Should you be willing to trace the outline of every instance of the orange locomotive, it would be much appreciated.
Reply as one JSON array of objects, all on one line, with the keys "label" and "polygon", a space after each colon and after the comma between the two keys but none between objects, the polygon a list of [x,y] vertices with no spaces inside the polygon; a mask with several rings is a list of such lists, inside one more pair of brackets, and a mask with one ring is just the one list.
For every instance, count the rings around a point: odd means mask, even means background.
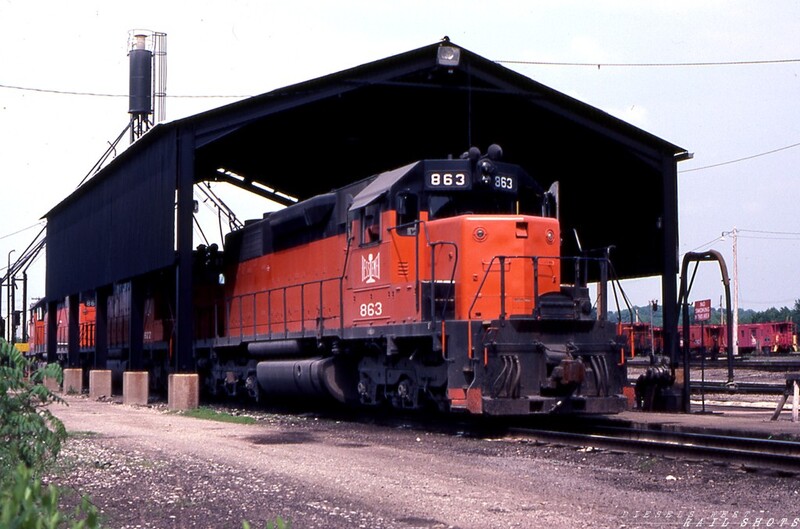
[{"label": "orange locomotive", "polygon": [[[128,368],[127,361],[130,345],[131,285],[129,281],[115,284],[112,293],[108,296],[107,305],[108,318],[107,339],[109,351],[107,368],[123,371]],[[165,317],[170,311],[162,295],[150,293],[144,301],[143,344],[149,356],[146,361],[158,379],[166,375],[167,357],[173,322],[171,317]],[[96,298],[93,292],[82,294],[79,302],[78,317],[80,363],[81,367],[90,367],[95,347],[96,317]],[[47,355],[47,303],[43,300],[39,300],[31,306],[29,326],[29,354],[44,359]],[[59,363],[66,366],[68,350],[69,302],[66,300],[57,304],[57,356]]]},{"label": "orange locomotive", "polygon": [[542,189],[521,167],[501,162],[502,150],[493,145],[484,156],[475,147],[459,159],[426,160],[388,171],[269,214],[226,236],[218,301],[197,307],[195,348],[207,387],[214,393],[248,393],[255,398],[331,396],[343,402],[413,409],[425,407],[498,415],[562,412],[608,413],[624,410],[625,366],[621,364],[625,345],[601,308],[596,315],[583,277],[599,278],[598,297],[605,299],[606,257],[565,258],[561,254],[556,197]]},{"label": "orange locomotive", "polygon": [[[31,356],[46,357],[47,338],[46,313],[46,304],[43,300],[39,300],[32,305],[30,310],[28,351]],[[79,347],[83,349],[92,348],[94,344],[95,303],[82,301],[79,307]],[[68,307],[65,303],[59,303],[57,310],[57,354],[61,362],[67,355]]]}]

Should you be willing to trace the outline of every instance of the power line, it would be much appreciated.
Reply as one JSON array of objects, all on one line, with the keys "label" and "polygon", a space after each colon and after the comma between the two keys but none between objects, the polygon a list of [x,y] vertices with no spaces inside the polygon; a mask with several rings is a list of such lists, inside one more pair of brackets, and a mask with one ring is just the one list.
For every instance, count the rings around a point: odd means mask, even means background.
[{"label": "power line", "polygon": [[[63,95],[100,97],[121,98],[128,98],[129,94],[116,94],[92,92],[71,91],[20,86],[0,84],[0,88],[25,91]],[[167,94],[166,98],[240,98],[238,99],[253,97],[250,95],[171,95]]]},{"label": "power line", "polygon": [[[601,66],[620,67],[681,67],[741,65],[764,64],[800,63],[800,59],[775,59],[774,60],[744,61],[712,62],[664,63],[588,63],[566,62],[501,60],[497,63],[556,66],[591,66],[600,68]],[[92,92],[85,92],[48,89],[0,84],[0,88],[64,95],[124,98],[130,96],[126,94],[115,94]],[[686,173],[709,169],[740,162],[779,152],[800,146],[800,142],[745,157],[709,165],[677,171],[680,173]],[[170,98],[198,99],[207,98],[231,98],[240,99],[252,97],[252,95],[166,95]]]},{"label": "power line", "polygon": [[[800,240],[800,232],[786,232],[778,231],[758,230],[738,229],[737,227],[736,231],[739,238],[759,240]],[[721,241],[720,237],[715,237],[715,238],[689,251],[690,252],[695,252],[703,248],[709,247]],[[748,234],[759,234],[757,235],[746,235]]]},{"label": "power line", "polygon": [[7,234],[2,236],[0,236],[0,240],[2,240],[13,236],[18,234],[36,227],[44,225],[44,221],[41,221],[37,223],[21,229],[12,233]]},{"label": "power line", "polygon": [[783,235],[800,236],[800,232],[787,232],[777,231],[755,230],[741,229],[737,229],[738,232],[751,233],[765,234],[770,235]]},{"label": "power line", "polygon": [[710,246],[720,241],[720,237],[716,237],[710,241],[703,244],[689,251],[689,253],[695,252],[701,249]]},{"label": "power line", "polygon": [[571,62],[532,61],[512,60],[500,60],[494,61],[503,64],[532,65],[543,66],[595,67],[599,69],[602,67],[696,67],[719,66],[759,65],[768,64],[777,64],[796,63],[800,62],[800,58],[791,58],[789,59],[755,60],[725,61],[658,63],[601,63]]},{"label": "power line", "polygon": [[[789,58],[785,59],[751,60],[725,61],[691,62],[679,62],[657,63],[653,62],[639,63],[603,63],[548,61],[510,60],[495,60],[500,64],[530,65],[543,66],[592,67],[596,68],[607,67],[697,67],[754,65],[800,63],[800,58]],[[104,97],[114,97],[119,98],[130,96],[127,94],[117,94],[93,92],[60,90],[0,84],[0,88],[64,95]],[[252,97],[252,95],[224,95],[220,94],[198,95],[167,95],[168,98],[245,98]]]},{"label": "power line", "polygon": [[790,145],[759,153],[741,158],[704,166],[688,169],[677,171],[680,173],[684,173],[703,170],[718,167],[752,159],[772,154],[800,146],[800,143],[795,143]]},{"label": "power line", "polygon": [[[743,230],[737,229],[740,239],[755,239],[763,241],[795,241],[800,240],[800,233],[788,231],[774,231],[752,230]],[[747,235],[749,234],[757,234],[755,235]]]}]

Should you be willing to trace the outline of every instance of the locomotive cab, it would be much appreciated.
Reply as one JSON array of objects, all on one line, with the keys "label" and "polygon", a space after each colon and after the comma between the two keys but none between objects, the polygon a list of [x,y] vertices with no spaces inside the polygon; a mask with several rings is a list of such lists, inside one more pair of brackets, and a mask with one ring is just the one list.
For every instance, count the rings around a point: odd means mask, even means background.
[{"label": "locomotive cab", "polygon": [[[384,399],[403,407],[417,407],[424,398],[438,400],[446,384],[445,401],[448,406],[476,413],[519,414],[558,411],[616,412],[623,409],[619,356],[614,327],[594,313],[588,287],[580,282],[591,259],[563,259],[560,253],[560,228],[555,212],[556,197],[546,192],[520,167],[500,162],[496,148],[493,155],[483,157],[473,151],[458,160],[423,161],[380,176],[355,197],[350,213],[352,236],[358,243],[350,260],[345,318],[355,331],[367,327],[367,335],[384,337],[380,353],[363,355],[359,365],[361,402],[374,403]],[[566,267],[579,283],[562,286],[562,271]],[[407,365],[408,359],[422,356],[420,368]],[[598,267],[605,271],[605,258],[595,260]]]}]

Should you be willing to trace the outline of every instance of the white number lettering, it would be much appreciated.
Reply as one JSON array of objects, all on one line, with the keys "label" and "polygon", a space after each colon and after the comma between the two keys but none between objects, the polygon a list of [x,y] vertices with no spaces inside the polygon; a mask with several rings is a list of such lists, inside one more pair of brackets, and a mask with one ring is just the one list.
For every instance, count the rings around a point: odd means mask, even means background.
[{"label": "white number lettering", "polygon": [[382,315],[382,302],[376,302],[374,303],[364,303],[360,305],[359,309],[359,313],[361,317],[377,317]]},{"label": "white number lettering", "polygon": [[513,178],[509,177],[501,176],[495,176],[494,182],[494,186],[497,188],[512,190],[514,183]]},{"label": "white number lettering", "polygon": [[429,184],[432,186],[465,186],[467,183],[467,178],[465,173],[430,173],[430,177]]}]

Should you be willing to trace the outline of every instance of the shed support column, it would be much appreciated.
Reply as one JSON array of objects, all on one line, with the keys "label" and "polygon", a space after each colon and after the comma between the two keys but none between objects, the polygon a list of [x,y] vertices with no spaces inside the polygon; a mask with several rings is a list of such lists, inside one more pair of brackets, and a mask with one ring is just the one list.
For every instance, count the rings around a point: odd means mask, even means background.
[{"label": "shed support column", "polygon": [[94,340],[95,346],[94,368],[99,369],[107,369],[108,347],[108,300],[112,286],[107,286],[96,289],[96,311],[95,334]]},{"label": "shed support column", "polygon": [[47,304],[47,319],[46,323],[47,335],[47,344],[46,348],[47,352],[47,363],[58,363],[58,357],[58,301],[49,301]]},{"label": "shed support column", "polygon": [[143,369],[144,333],[144,315],[145,295],[144,291],[145,287],[143,278],[138,277],[131,280],[130,311],[130,360],[128,370],[138,371]]},{"label": "shed support column", "polygon": [[664,177],[663,194],[664,213],[665,217],[662,221],[663,236],[664,268],[662,280],[664,344],[665,354],[669,355],[673,366],[678,366],[681,360],[678,346],[677,331],[678,327],[677,286],[677,279],[679,270],[678,255],[678,222],[677,199],[677,167],[673,156],[665,154],[663,158],[663,166],[662,173]]},{"label": "shed support column", "polygon": [[[661,221],[663,236],[662,240],[664,257],[662,281],[664,354],[669,356],[671,365],[673,369],[681,365],[678,336],[677,280],[679,268],[678,258],[679,252],[677,194],[677,163],[674,156],[669,153],[664,153],[662,160],[663,190],[663,203],[664,217]],[[689,401],[684,403],[684,410],[688,411]]]},{"label": "shed support column", "polygon": [[80,314],[79,307],[80,303],[78,294],[73,294],[68,297],[68,324],[67,335],[68,357],[67,367],[74,368],[80,367],[80,329],[79,320]]},{"label": "shed support column", "polygon": [[174,373],[193,373],[196,369],[193,347],[193,294],[192,290],[193,276],[192,266],[193,236],[193,201],[195,136],[193,129],[183,128],[178,132],[177,211],[177,249],[178,257],[176,275],[176,348]]}]

